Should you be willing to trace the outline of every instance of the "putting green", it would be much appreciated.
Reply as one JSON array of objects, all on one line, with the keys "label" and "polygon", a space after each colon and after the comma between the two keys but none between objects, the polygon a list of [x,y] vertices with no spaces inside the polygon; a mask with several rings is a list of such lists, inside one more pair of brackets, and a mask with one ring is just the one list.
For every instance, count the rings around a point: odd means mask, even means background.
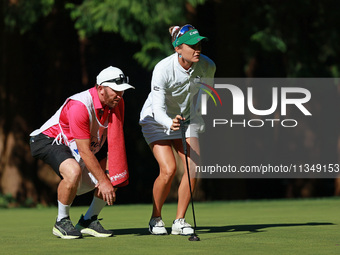
[{"label": "putting green", "polygon": [[[197,227],[197,232],[202,241],[198,242],[190,242],[187,237],[169,235],[165,236],[153,236],[149,234],[147,228],[151,210],[151,205],[117,205],[104,208],[100,216],[103,226],[114,231],[115,236],[110,238],[101,238],[87,237],[77,240],[63,240],[52,235],[52,229],[57,212],[57,208],[23,209],[0,209],[0,254],[95,254],[209,254],[340,254],[340,198],[326,198],[324,199],[286,200],[220,202],[207,202],[195,203]],[[176,212],[176,204],[165,204],[163,211],[163,219],[169,232]],[[87,207],[72,207],[71,212],[71,218],[75,224],[80,215],[86,212]],[[192,224],[192,214],[190,206],[187,215],[187,221]]]}]

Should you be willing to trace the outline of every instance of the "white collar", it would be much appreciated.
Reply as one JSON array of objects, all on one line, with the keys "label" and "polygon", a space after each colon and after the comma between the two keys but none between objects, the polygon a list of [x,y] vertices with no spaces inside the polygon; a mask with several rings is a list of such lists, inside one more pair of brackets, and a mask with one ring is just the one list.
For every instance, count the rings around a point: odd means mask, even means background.
[{"label": "white collar", "polygon": [[187,70],[181,66],[181,65],[178,60],[179,54],[177,52],[174,54],[174,58],[175,66],[178,70],[191,76],[194,71],[195,67],[197,63],[193,63],[191,67]]}]

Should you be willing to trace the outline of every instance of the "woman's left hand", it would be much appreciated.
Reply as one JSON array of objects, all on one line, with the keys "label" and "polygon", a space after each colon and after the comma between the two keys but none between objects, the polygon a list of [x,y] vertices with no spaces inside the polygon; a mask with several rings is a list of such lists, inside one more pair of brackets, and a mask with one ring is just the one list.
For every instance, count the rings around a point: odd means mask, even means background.
[{"label": "woman's left hand", "polygon": [[180,129],[180,120],[184,120],[186,119],[180,116],[181,115],[176,115],[176,116],[173,120],[173,122],[170,128],[175,131]]}]

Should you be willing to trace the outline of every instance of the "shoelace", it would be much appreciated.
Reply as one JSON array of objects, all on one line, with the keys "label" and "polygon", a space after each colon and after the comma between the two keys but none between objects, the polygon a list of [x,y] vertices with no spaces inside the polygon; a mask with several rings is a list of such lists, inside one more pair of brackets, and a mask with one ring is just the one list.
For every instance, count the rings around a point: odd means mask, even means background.
[{"label": "shoelace", "polygon": [[73,227],[72,223],[70,219],[64,219],[58,227],[62,227],[60,228],[64,229],[68,231],[70,231],[74,230],[74,225]]},{"label": "shoelace", "polygon": [[186,222],[184,218],[180,219],[179,218],[178,222],[185,227],[191,227],[191,225]]},{"label": "shoelace", "polygon": [[164,223],[160,217],[154,219],[155,225],[156,227],[160,227],[164,226]]},{"label": "shoelace", "polygon": [[98,228],[102,230],[105,230],[102,225],[101,225],[99,221],[103,220],[103,218],[99,218],[101,219],[97,219],[91,222],[90,224],[92,224]]}]

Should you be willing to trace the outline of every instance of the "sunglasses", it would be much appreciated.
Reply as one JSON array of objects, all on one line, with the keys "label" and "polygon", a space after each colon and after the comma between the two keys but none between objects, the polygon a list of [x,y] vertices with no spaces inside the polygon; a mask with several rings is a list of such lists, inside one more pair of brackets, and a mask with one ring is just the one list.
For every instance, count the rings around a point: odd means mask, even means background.
[{"label": "sunglasses", "polygon": [[118,84],[116,85],[120,85],[125,83],[129,83],[129,77],[124,75],[125,74],[120,74],[119,76],[121,77],[109,80],[103,81],[100,85],[106,82],[112,82]]},{"label": "sunglasses", "polygon": [[187,24],[188,25],[184,25],[180,30],[176,36],[175,42],[175,46],[177,41],[177,40],[180,35],[182,35],[188,31],[189,31],[190,28],[196,29],[191,25]]}]

